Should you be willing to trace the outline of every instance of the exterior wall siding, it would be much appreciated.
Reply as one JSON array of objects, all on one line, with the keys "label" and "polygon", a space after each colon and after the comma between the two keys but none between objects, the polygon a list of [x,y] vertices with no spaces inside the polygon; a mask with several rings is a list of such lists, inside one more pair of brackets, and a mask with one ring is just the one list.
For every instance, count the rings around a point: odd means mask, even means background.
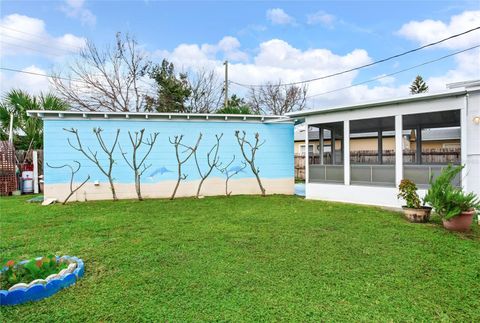
[{"label": "exterior wall siding", "polygon": [[[73,161],[78,161],[81,167],[74,179],[74,187],[90,176],[90,180],[70,199],[74,201],[95,200],[112,198],[107,177],[101,173],[96,165],[69,145],[68,140],[77,147],[75,135],[63,129],[77,128],[83,148],[98,152],[98,157],[102,165],[108,165],[107,156],[103,153],[93,132],[93,128],[99,127],[103,129],[103,138],[107,147],[111,147],[114,140],[116,131],[120,129],[118,145],[114,153],[115,163],[113,169],[114,184],[119,198],[136,198],[134,179],[134,173],[121,155],[120,147],[126,154],[127,158],[131,158],[132,146],[128,134],[145,129],[144,139],[149,137],[150,133],[158,132],[159,136],[145,164],[150,166],[142,176],[142,195],[146,198],[167,198],[172,194],[177,178],[177,161],[175,155],[175,147],[168,140],[178,135],[183,135],[183,143],[189,146],[194,145],[201,131],[203,136],[198,149],[198,163],[204,172],[208,166],[207,154],[215,143],[215,135],[223,134],[220,144],[218,157],[224,167],[235,157],[230,169],[241,166],[244,159],[234,134],[236,130],[245,131],[247,140],[253,143],[255,133],[259,132],[261,141],[265,140],[264,144],[257,152],[255,162],[260,171],[260,176],[268,194],[294,194],[293,124],[282,123],[191,121],[178,121],[94,120],[44,119],[44,164],[45,196],[62,201],[69,192],[70,172],[68,168],[57,169],[48,166],[75,165]],[[248,163],[246,168],[230,179],[229,190],[234,194],[260,194],[260,189]],[[180,184],[177,196],[195,196],[200,178],[193,155],[182,167],[182,173],[187,176]],[[226,174],[215,168],[203,184],[201,195],[224,195]],[[138,151],[141,157],[146,151],[148,146],[144,146]]]}]

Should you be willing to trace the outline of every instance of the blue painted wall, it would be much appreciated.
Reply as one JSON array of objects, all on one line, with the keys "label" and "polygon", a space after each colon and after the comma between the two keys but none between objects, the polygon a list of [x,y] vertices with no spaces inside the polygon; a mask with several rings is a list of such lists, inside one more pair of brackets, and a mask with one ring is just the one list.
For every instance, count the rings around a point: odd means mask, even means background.
[{"label": "blue painted wall", "polygon": [[[167,139],[176,135],[184,135],[183,143],[187,145],[193,145],[201,132],[203,137],[199,147],[199,161],[203,170],[207,167],[206,154],[215,143],[215,135],[223,133],[219,151],[220,160],[226,165],[235,154],[236,158],[232,166],[240,165],[243,158],[234,134],[236,130],[246,131],[248,140],[254,143],[254,133],[259,132],[261,140],[267,141],[257,152],[256,163],[260,170],[261,177],[270,179],[294,177],[294,129],[292,124],[271,124],[239,122],[159,121],[101,120],[67,120],[55,119],[44,121],[44,161],[53,166],[57,166],[65,164],[73,164],[73,160],[80,162],[82,167],[76,175],[75,181],[83,181],[88,175],[92,176],[90,182],[98,181],[107,182],[106,177],[100,172],[98,168],[81,153],[68,146],[67,137],[76,146],[76,140],[75,135],[62,129],[78,128],[82,144],[85,148],[89,147],[93,152],[98,151],[98,157],[106,167],[108,164],[106,156],[100,148],[92,129],[98,127],[104,129],[103,136],[108,148],[113,143],[116,129],[120,129],[119,143],[127,156],[131,156],[132,147],[128,136],[128,131],[134,132],[145,128],[145,139],[150,133],[159,132],[158,138],[154,147],[145,164],[152,165],[145,173],[142,178],[143,183],[155,183],[164,180],[176,180],[177,165],[174,146]],[[121,155],[118,145],[114,156],[116,163],[113,170],[113,176],[116,183],[134,183],[133,171],[129,167]],[[53,169],[44,164],[45,184],[69,183],[71,172],[67,169]],[[182,171],[188,175],[187,181],[200,178],[194,161],[193,156],[183,166]],[[237,174],[234,179],[255,177],[248,166],[244,172]],[[218,170],[214,170],[209,177],[225,177]],[[153,173],[162,168],[169,171]],[[146,150],[147,145],[140,152],[141,157]]]}]

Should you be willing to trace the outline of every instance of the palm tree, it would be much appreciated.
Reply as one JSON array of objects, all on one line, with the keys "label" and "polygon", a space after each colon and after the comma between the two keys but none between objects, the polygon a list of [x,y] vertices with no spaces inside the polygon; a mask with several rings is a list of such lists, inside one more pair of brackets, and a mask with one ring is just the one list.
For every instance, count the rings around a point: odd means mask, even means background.
[{"label": "palm tree", "polygon": [[0,105],[0,122],[1,126],[0,133],[0,139],[4,140],[8,139],[11,114],[13,117],[13,128],[14,136],[13,140],[14,144],[17,149],[28,149],[30,148],[39,149],[43,148],[43,125],[42,121],[36,118],[30,118],[27,114],[27,110],[64,110],[68,109],[68,104],[51,93],[35,96],[21,90],[10,90],[4,97]]}]

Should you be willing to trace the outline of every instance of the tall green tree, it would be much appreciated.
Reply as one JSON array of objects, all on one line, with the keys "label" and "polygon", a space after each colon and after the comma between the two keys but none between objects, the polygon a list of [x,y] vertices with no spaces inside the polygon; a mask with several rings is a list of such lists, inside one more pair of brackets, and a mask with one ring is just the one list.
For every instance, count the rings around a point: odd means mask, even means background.
[{"label": "tall green tree", "polygon": [[0,140],[7,140],[9,135],[10,118],[13,114],[13,140],[14,146],[18,149],[26,149],[30,148],[39,149],[43,148],[43,121],[37,118],[32,118],[27,115],[27,110],[64,110],[68,109],[67,103],[54,95],[49,93],[35,96],[21,90],[11,90],[5,94],[0,104],[0,125],[1,123],[0,136]]},{"label": "tall green tree", "polygon": [[223,114],[252,114],[252,112],[250,108],[243,98],[240,97],[235,94],[230,97],[227,108],[224,106],[216,111],[216,113]]},{"label": "tall green tree", "polygon": [[412,83],[410,87],[410,94],[414,95],[415,94],[423,93],[428,92],[429,87],[420,75],[417,75],[415,79]]},{"label": "tall green tree", "polygon": [[191,94],[192,90],[191,90],[186,73],[181,73],[177,76],[173,63],[170,62],[164,59],[160,65],[154,65],[149,72],[149,76],[155,81],[157,88],[157,93],[156,97],[146,96],[147,108],[150,111],[165,112],[187,112],[186,101]]}]

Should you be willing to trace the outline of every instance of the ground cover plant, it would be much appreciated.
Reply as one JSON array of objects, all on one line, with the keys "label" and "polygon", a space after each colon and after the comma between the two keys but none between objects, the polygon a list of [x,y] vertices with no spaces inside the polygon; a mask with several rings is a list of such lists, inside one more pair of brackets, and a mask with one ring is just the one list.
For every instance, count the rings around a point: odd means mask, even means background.
[{"label": "ground cover plant", "polygon": [[63,269],[67,268],[68,264],[65,262],[57,261],[55,255],[51,255],[38,259],[34,258],[23,264],[20,264],[12,259],[4,262],[3,270],[0,273],[0,289],[6,290],[18,283],[24,283],[28,284],[34,280],[47,278],[50,274],[58,274]]},{"label": "ground cover plant", "polygon": [[1,322],[27,321],[331,321],[480,321],[480,229],[474,224],[472,232],[465,234],[448,232],[441,226],[439,217],[426,224],[410,223],[399,213],[371,207],[306,200],[291,196],[233,196],[196,199],[86,202],[45,207],[25,202],[29,197],[0,198],[0,254],[2,263],[10,259],[27,259],[50,252],[77,255],[85,261],[86,271],[84,278],[73,287],[42,301],[18,306],[0,308]]}]

